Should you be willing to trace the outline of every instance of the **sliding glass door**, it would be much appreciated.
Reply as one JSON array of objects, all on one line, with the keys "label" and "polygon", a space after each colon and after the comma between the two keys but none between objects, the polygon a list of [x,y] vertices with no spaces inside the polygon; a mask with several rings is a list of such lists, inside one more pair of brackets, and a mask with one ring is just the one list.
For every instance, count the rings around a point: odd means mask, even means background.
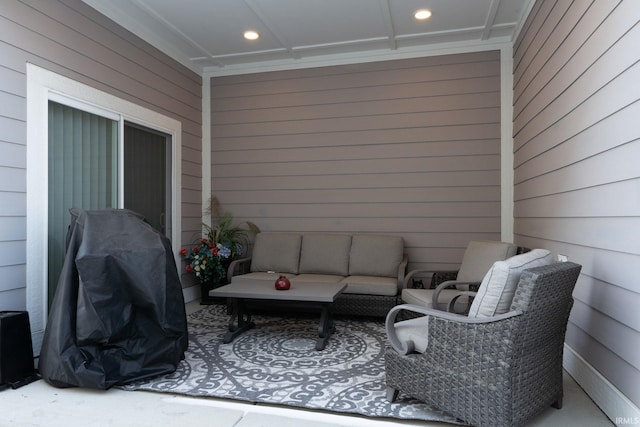
[{"label": "sliding glass door", "polygon": [[[180,262],[178,253],[181,245],[182,137],[182,122],[175,118],[28,63],[27,68],[26,126],[27,182],[26,192],[27,226],[26,253],[26,307],[29,312],[34,354],[39,354],[48,315],[49,297],[57,282],[63,256],[69,217],[68,208],[80,202],[67,200],[81,193],[84,204],[79,207],[94,209],[104,207],[125,207],[131,192],[158,191],[157,182],[165,184],[165,204],[171,208],[157,214],[160,226],[164,221],[165,233],[170,237],[176,263]],[[166,171],[171,168],[164,179],[159,173],[140,180],[140,189],[131,191],[125,183],[127,163],[124,130],[126,123],[140,125],[152,132],[159,131],[166,136],[161,148],[153,145],[152,149],[169,153],[165,158]],[[63,128],[67,111],[84,118],[79,121],[101,123],[98,127],[73,124]],[[61,135],[69,134],[73,128],[77,134],[83,129],[82,144],[74,145],[69,142],[60,142]],[[66,221],[57,225],[54,216]],[[76,168],[81,170],[83,178],[76,176]],[[50,268],[49,256],[57,250],[58,256],[52,256]],[[103,134],[102,138],[93,139],[95,134]],[[67,145],[73,145],[73,151],[68,151]],[[133,197],[134,202],[144,197]]]},{"label": "sliding glass door", "polygon": [[90,210],[125,207],[143,215],[154,228],[171,238],[171,137],[167,134],[127,122],[108,112],[101,114],[49,101],[48,110],[48,245],[48,301],[52,301],[64,260],[67,231],[70,223],[70,208],[79,208]]},{"label": "sliding glass door", "polygon": [[170,191],[171,167],[171,139],[170,135],[125,121],[124,133],[124,207],[143,215],[152,226],[167,236],[171,237],[171,195]]}]

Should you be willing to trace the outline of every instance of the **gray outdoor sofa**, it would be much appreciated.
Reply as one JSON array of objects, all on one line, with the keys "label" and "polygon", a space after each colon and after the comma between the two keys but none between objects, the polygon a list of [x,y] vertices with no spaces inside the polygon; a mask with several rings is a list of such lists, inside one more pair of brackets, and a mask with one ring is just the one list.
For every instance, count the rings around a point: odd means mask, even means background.
[{"label": "gray outdoor sofa", "polygon": [[339,282],[347,283],[347,287],[332,306],[333,313],[372,316],[386,316],[387,312],[398,303],[406,271],[407,261],[402,237],[397,236],[362,234],[298,233],[263,232],[256,235],[251,257],[234,260],[229,267],[228,274],[231,283],[246,281],[261,281],[266,286],[273,286],[277,278],[282,274],[288,277],[292,284],[299,282],[315,282],[320,286],[324,283]]}]

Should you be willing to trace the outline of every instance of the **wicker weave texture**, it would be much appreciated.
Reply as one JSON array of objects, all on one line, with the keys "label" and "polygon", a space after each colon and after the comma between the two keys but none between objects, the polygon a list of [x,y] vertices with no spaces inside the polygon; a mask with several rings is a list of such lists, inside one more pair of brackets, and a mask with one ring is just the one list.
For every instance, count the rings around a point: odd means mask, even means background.
[{"label": "wicker weave texture", "polygon": [[387,296],[356,294],[346,294],[342,293],[331,306],[331,310],[333,314],[348,315],[385,317],[391,308],[398,304],[398,296]]},{"label": "wicker weave texture", "polygon": [[429,321],[429,347],[425,353],[402,356],[389,347],[386,353],[386,375],[388,387],[404,392],[473,425],[484,426],[520,426],[553,404],[561,405],[563,393],[562,384],[562,362],[563,346],[568,318],[573,302],[572,295],[581,267],[573,263],[559,263],[535,268],[524,271],[510,309],[523,311],[521,315],[494,322],[474,324],[433,317]]}]

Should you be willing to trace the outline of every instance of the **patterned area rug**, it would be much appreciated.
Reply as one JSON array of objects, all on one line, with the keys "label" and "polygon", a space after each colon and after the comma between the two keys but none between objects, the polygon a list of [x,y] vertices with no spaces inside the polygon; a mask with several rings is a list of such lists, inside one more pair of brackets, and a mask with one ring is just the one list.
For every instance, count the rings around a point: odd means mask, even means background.
[{"label": "patterned area rug", "polygon": [[423,403],[400,394],[399,399],[393,403],[387,402],[384,368],[384,354],[386,343],[383,320],[337,318],[335,331],[323,351],[315,351],[315,338],[318,328],[318,317],[295,316],[288,318],[260,315],[252,317],[257,326],[238,337],[230,344],[222,344],[221,339],[227,330],[229,317],[224,306],[211,305],[191,314],[189,318],[190,344],[185,358],[174,373],[125,386],[125,390],[142,390],[173,393],[192,396],[204,396],[301,407],[359,414],[374,417],[386,417],[447,422],[461,424],[456,419],[431,409]]}]

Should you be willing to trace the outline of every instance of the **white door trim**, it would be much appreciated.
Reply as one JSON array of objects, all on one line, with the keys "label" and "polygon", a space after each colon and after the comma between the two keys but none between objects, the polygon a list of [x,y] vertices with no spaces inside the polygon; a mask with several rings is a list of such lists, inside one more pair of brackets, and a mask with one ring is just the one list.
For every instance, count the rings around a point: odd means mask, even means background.
[{"label": "white door trim", "polygon": [[29,313],[35,355],[39,354],[47,317],[47,276],[46,263],[47,255],[48,167],[48,100],[70,99],[94,106],[121,116],[128,121],[159,130],[172,136],[172,231],[171,239],[176,264],[181,265],[178,257],[181,240],[181,184],[182,123],[177,120],[76,81],[28,63],[27,68],[27,222],[26,307]]}]

